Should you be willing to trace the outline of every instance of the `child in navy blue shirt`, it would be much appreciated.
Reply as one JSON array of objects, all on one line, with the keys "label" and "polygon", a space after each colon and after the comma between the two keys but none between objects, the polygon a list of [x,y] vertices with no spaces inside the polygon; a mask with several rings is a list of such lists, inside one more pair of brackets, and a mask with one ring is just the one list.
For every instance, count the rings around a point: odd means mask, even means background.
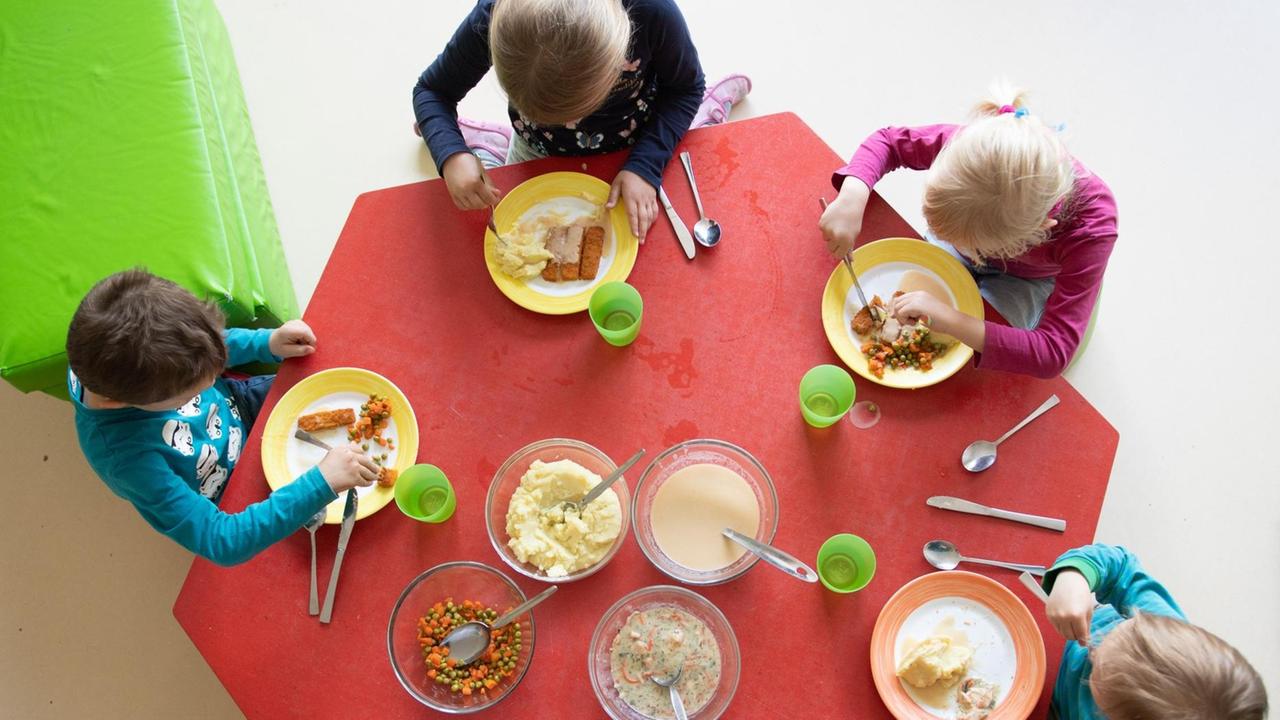
[{"label": "child in navy blue shirt", "polygon": [[[728,109],[749,92],[750,82],[740,74],[727,77],[706,92],[703,71],[683,17],[672,0],[480,0],[442,52],[421,76],[413,93],[417,130],[425,140],[458,208],[477,209],[495,205],[502,193],[489,179],[483,168],[553,155],[592,155],[630,148],[631,153],[613,183],[607,207],[623,201],[636,236],[643,238],[658,213],[656,194],[665,167],[687,128],[726,120]],[[457,104],[493,66],[508,98],[511,128],[457,118]]]}]

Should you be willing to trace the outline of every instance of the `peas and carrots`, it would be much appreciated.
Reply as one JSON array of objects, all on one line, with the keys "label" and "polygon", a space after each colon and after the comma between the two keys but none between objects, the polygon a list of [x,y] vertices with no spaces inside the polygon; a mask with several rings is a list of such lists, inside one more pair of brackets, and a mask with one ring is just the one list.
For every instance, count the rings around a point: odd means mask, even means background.
[{"label": "peas and carrots", "polygon": [[868,359],[868,367],[876,377],[883,379],[885,368],[900,369],[914,368],[923,371],[931,370],[933,361],[944,354],[948,348],[947,344],[931,342],[930,338],[930,329],[922,324],[905,331],[902,335],[891,343],[872,341],[863,344],[860,349]]},{"label": "peas and carrots", "polygon": [[522,633],[518,625],[514,624],[492,631],[490,644],[481,658],[467,666],[460,666],[449,654],[449,648],[438,645],[454,627],[475,620],[491,623],[499,617],[497,610],[467,599],[458,605],[447,598],[433,605],[417,622],[418,636],[429,679],[454,693],[469,696],[477,693],[485,695],[515,671],[522,646]]}]

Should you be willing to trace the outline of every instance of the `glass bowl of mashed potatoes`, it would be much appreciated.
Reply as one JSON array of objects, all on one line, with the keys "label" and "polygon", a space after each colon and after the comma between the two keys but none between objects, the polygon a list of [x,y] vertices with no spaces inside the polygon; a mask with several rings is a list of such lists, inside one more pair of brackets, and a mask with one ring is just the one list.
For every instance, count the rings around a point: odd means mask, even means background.
[{"label": "glass bowl of mashed potatoes", "polygon": [[656,685],[649,677],[668,678],[678,669],[681,675],[675,684],[689,717],[698,720],[715,720],[723,715],[733,698],[739,681],[741,656],[735,634],[724,614],[708,600],[689,590],[668,584],[642,588],[624,596],[606,612],[595,629],[589,647],[588,668],[592,686],[603,709],[615,720],[667,720],[674,717],[667,690]]},{"label": "glass bowl of mashed potatoes", "polygon": [[605,453],[589,444],[566,438],[554,438],[533,443],[514,453],[496,473],[487,495],[485,513],[487,530],[494,549],[512,569],[528,577],[549,583],[572,582],[596,573],[614,557],[626,538],[630,520],[630,494],[624,476],[580,513],[566,507],[565,502],[576,501],[618,467]]}]

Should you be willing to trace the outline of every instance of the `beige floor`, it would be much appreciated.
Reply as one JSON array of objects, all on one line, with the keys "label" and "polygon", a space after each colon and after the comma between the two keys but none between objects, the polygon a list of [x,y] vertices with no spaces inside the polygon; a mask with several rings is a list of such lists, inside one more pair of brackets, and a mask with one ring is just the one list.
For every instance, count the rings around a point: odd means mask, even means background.
[{"label": "beige floor", "polygon": [[[1280,485],[1271,458],[1280,392],[1271,364],[1278,348],[1269,322],[1277,254],[1274,232],[1280,153],[1274,131],[1280,73],[1268,48],[1280,20],[1277,3],[1084,2],[1064,4],[997,2],[838,3],[686,0],[683,5],[709,75],[747,71],[757,85],[741,116],[794,109],[843,154],[878,126],[960,119],[990,78],[1004,74],[1035,89],[1033,109],[1066,122],[1074,152],[1111,183],[1120,200],[1123,237],[1113,260],[1097,336],[1069,379],[1119,428],[1122,440],[1097,539],[1135,548],[1195,619],[1239,646],[1273,684],[1280,675]],[[104,489],[77,453],[68,405],[42,397],[25,397],[0,387],[0,434],[24,440],[4,452],[9,512],[0,533],[0,717],[225,718],[239,713],[169,614],[189,560]],[[466,0],[413,1],[223,0],[299,297],[306,302],[356,193],[432,175],[431,164],[410,132],[410,87],[470,5]],[[918,226],[919,175],[893,176],[881,186],[888,199]],[[501,98],[490,80],[463,104],[463,113],[500,119]],[[1232,329],[1243,322],[1263,326],[1256,339]],[[1228,362],[1211,369],[1207,356],[1222,349]]]}]

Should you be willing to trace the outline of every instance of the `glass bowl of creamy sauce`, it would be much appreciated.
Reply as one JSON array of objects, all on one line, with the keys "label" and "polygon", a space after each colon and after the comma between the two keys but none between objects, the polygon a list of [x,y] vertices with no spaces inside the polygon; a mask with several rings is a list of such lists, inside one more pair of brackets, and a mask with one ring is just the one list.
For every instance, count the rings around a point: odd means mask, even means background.
[{"label": "glass bowl of creamy sauce", "polygon": [[735,634],[722,612],[699,594],[676,586],[662,585],[643,588],[626,595],[605,612],[592,637],[588,661],[591,683],[602,708],[615,720],[668,720],[674,717],[667,689],[654,684],[652,677],[666,678],[681,672],[675,686],[690,718],[712,720],[724,714],[736,691],[740,670],[740,656]]},{"label": "glass bowl of creamy sauce", "polygon": [[656,457],[641,475],[632,499],[633,532],[643,552],[659,570],[678,581],[692,585],[711,585],[727,582],[743,575],[759,558],[721,535],[726,526],[766,544],[773,540],[778,524],[778,499],[768,472],[748,451],[731,443],[713,439],[694,439],[675,445]]}]

